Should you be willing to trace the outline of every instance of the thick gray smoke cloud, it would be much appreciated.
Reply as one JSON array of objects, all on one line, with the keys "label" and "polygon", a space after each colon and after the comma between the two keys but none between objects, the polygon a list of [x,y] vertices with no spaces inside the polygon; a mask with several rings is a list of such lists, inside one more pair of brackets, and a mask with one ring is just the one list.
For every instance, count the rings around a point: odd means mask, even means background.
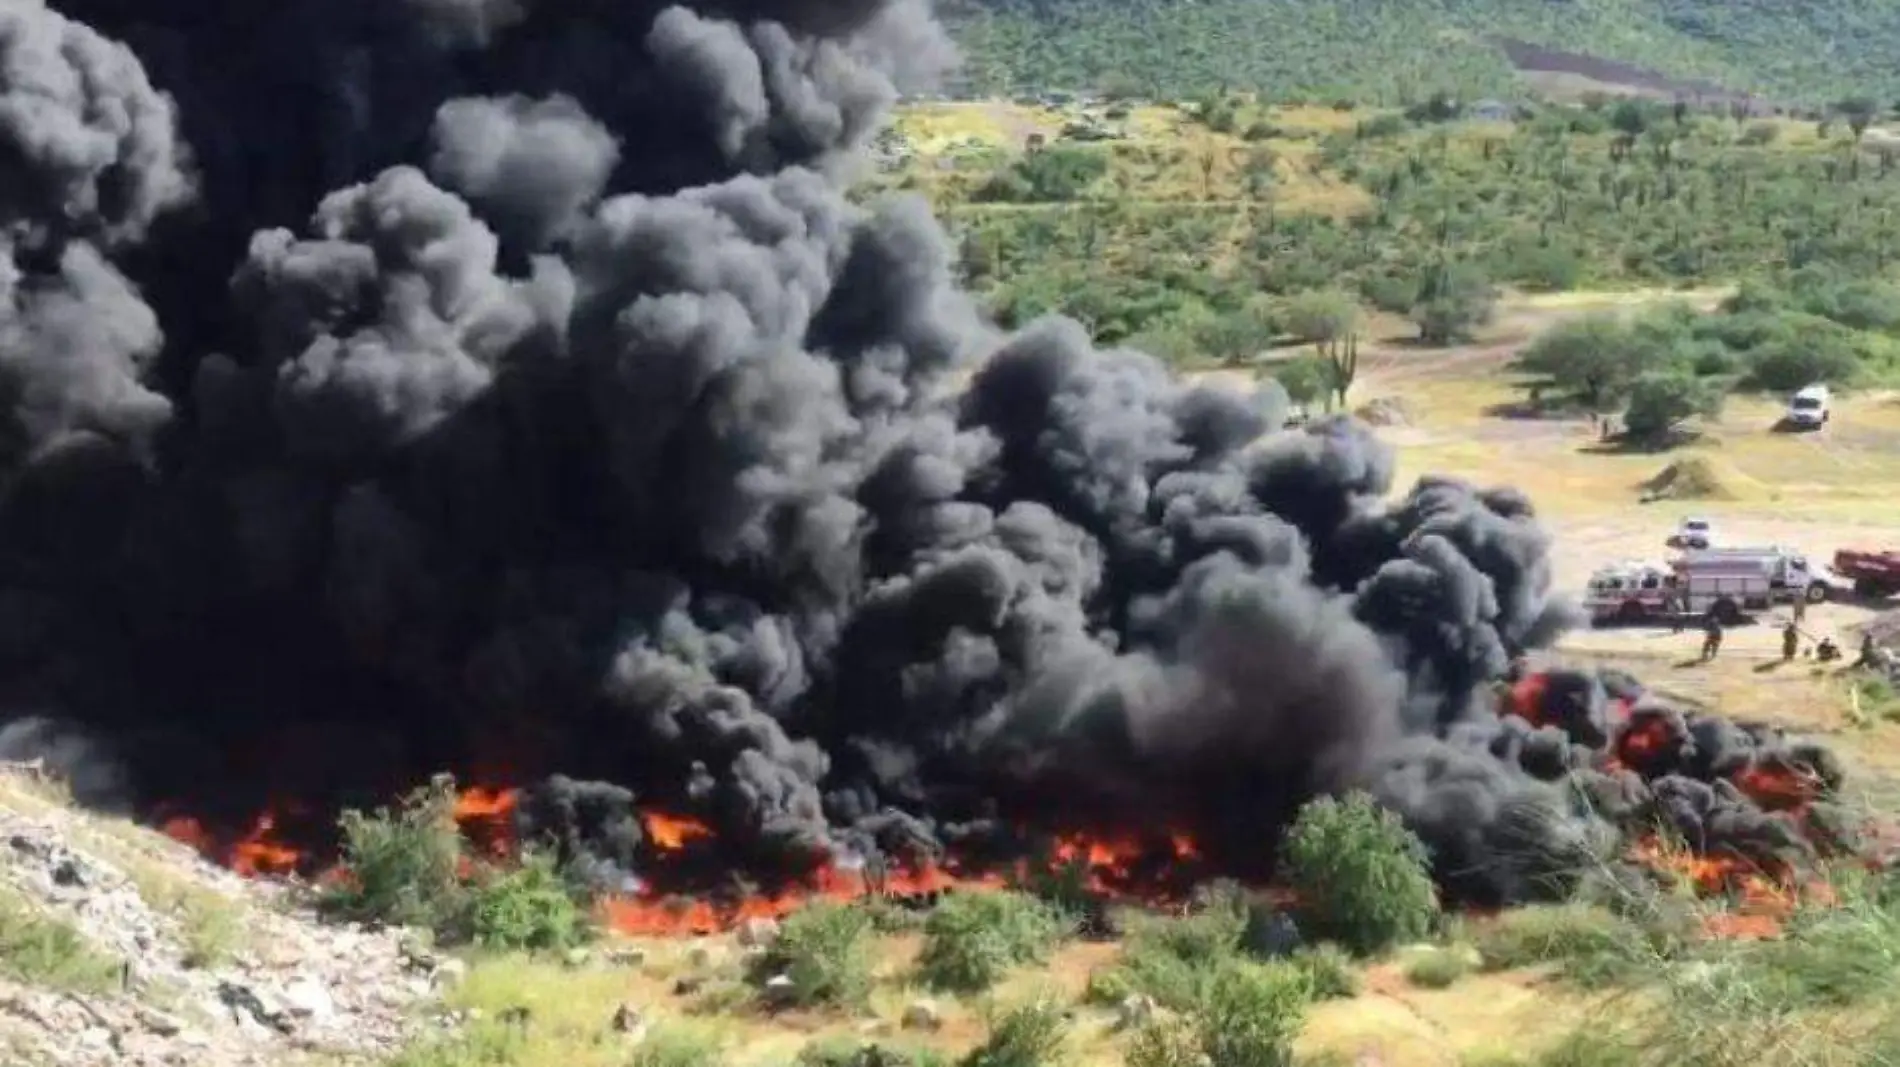
[{"label": "thick gray smoke cloud", "polygon": [[194,191],[171,100],[154,89],[131,50],[49,10],[38,0],[21,0],[0,11],[0,169],[0,392],[8,413],[0,438],[0,466],[10,470],[27,455],[76,433],[92,432],[140,447],[170,416],[170,402],[141,381],[163,342],[159,319],[106,257],[110,250],[142,238],[160,215],[188,201]]},{"label": "thick gray smoke cloud", "polygon": [[[22,478],[0,509],[3,695],[122,736],[147,799],[210,801],[247,795],[247,772],[281,790],[374,791],[444,765],[519,783],[553,773],[523,814],[608,875],[637,863],[641,802],[687,811],[716,824],[731,861],[792,868],[838,849],[924,850],[983,841],[1036,818],[1193,826],[1219,856],[1267,863],[1277,828],[1314,792],[1366,786],[1406,815],[1435,848],[1447,881],[1476,896],[1518,897],[1603,846],[1607,825],[1574,787],[1588,733],[1498,722],[1490,693],[1516,654],[1550,640],[1571,618],[1550,595],[1546,537],[1522,496],[1431,478],[1392,501],[1392,451],[1346,418],[1288,432],[1278,386],[1247,396],[1189,385],[1140,352],[1098,351],[1076,323],[1054,318],[1003,337],[957,288],[949,240],[918,199],[853,205],[842,185],[895,95],[894,76],[941,69],[950,50],[926,9],[913,2],[735,2],[688,7],[578,0],[291,0],[263,15],[247,0],[72,0],[67,10],[133,50],[31,2],[0,11],[0,205],[13,251],[0,356]],[[35,460],[43,443],[85,429],[138,463]],[[197,146],[207,210],[154,225],[192,193],[184,143]]]}]

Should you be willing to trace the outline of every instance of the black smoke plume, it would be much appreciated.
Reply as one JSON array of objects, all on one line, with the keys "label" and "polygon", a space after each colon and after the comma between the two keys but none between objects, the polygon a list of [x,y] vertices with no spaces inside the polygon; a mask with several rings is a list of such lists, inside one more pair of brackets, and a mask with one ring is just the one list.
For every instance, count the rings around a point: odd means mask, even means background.
[{"label": "black smoke plume", "polygon": [[117,754],[127,802],[234,816],[286,797],[323,811],[377,801],[435,768],[530,789],[522,816],[608,876],[638,864],[643,804],[710,822],[734,867],[794,872],[836,854],[902,856],[1011,841],[1026,823],[1186,828],[1232,872],[1266,873],[1278,830],[1310,795],[1364,786],[1403,813],[1432,846],[1446,885],[1474,898],[1519,899],[1611,847],[1615,821],[1658,803],[1697,828],[1733,798],[1598,767],[1612,727],[1589,692],[1560,727],[1497,717],[1495,687],[1517,655],[1550,642],[1572,618],[1551,592],[1546,537],[1522,495],[1429,478],[1394,500],[1392,451],[1346,418],[1288,432],[1277,386],[1247,397],[1184,383],[1143,353],[1097,350],[1075,323],[1054,318],[1005,337],[958,291],[950,242],[917,199],[856,203],[844,195],[900,85],[946,68],[953,53],[927,9],[912,0],[736,0],[679,6],[628,0],[13,0],[0,11],[0,233],[5,249],[0,479],[0,675],[10,710]]}]

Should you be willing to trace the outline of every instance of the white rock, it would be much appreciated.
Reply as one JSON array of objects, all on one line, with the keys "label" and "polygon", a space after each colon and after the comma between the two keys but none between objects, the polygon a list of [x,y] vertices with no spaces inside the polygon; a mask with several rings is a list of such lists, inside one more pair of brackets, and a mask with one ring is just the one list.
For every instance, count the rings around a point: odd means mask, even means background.
[{"label": "white rock", "polygon": [[136,1009],[140,1023],[150,1032],[163,1037],[171,1037],[179,1034],[183,1028],[181,1023],[169,1015],[154,1008],[141,1006]]},{"label": "white rock", "polygon": [[1123,1029],[1133,1029],[1146,1024],[1152,1019],[1156,1009],[1156,1003],[1152,997],[1138,993],[1131,993],[1117,1005],[1117,1027]]},{"label": "white rock", "polygon": [[901,1023],[904,1029],[934,1031],[940,1028],[942,1024],[941,1014],[934,1002],[927,999],[920,999],[907,1006],[902,1014]]},{"label": "white rock", "polygon": [[325,986],[319,980],[307,975],[300,975],[293,978],[283,989],[282,997],[286,1011],[293,1017],[321,1022],[331,1020],[336,1014],[335,1003]]},{"label": "white rock", "polygon": [[788,975],[780,974],[771,977],[764,982],[761,989],[762,996],[768,1004],[781,1005],[790,1003],[794,996],[796,987],[792,979]]}]

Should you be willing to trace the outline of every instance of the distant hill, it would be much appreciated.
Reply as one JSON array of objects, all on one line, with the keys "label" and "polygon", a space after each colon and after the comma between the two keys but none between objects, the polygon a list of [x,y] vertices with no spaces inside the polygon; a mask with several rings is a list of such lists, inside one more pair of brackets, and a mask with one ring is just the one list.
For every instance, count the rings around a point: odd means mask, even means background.
[{"label": "distant hill", "polygon": [[1191,95],[1222,86],[1318,99],[1393,102],[1444,90],[1471,96],[1517,97],[1550,88],[1550,74],[1578,88],[1627,86],[1654,92],[1677,92],[1675,82],[1805,106],[1861,95],[1893,105],[1900,92],[1900,0],[1131,0],[939,0],[966,54],[965,85],[977,93],[1120,89],[1164,96]]}]

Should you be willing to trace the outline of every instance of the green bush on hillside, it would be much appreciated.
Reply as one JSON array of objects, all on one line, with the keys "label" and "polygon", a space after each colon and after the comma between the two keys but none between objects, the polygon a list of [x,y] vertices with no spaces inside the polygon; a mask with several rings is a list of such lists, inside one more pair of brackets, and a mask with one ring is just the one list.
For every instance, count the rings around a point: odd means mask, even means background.
[{"label": "green bush on hillside", "polygon": [[1319,797],[1304,806],[1282,844],[1278,863],[1280,877],[1295,895],[1294,914],[1304,935],[1335,941],[1355,953],[1371,955],[1400,942],[1425,938],[1438,917],[1439,907],[1424,845],[1392,813],[1361,792],[1341,798]]},{"label": "green bush on hillside", "polygon": [[453,778],[440,775],[429,784],[404,796],[394,808],[384,807],[370,813],[346,811],[339,821],[343,836],[342,859],[348,876],[325,890],[319,900],[320,909],[333,916],[358,921],[422,927],[453,936],[465,933],[467,893],[460,877],[463,843],[454,818],[456,795]]},{"label": "green bush on hillside", "polygon": [[991,1017],[988,1037],[959,1061],[959,1067],[1047,1067],[1055,1061],[1067,1027],[1065,1013],[1058,1001],[1044,998],[1010,1008]]},{"label": "green bush on hillside", "polygon": [[1227,958],[1213,968],[1204,995],[1182,1010],[1180,1017],[1156,1020],[1137,1032],[1128,1052],[1129,1067],[1190,1067],[1197,1062],[1212,1067],[1288,1067],[1292,1062],[1292,1046],[1314,994],[1307,973],[1285,963],[1257,964]]},{"label": "green bush on hillside", "polygon": [[1011,967],[1042,961],[1064,933],[1067,923],[1056,909],[1035,897],[1013,892],[955,893],[934,908],[923,926],[925,941],[916,966],[926,985],[958,992],[978,992],[996,984]]},{"label": "green bush on hillside", "polygon": [[468,932],[473,942],[488,949],[549,950],[571,947],[588,939],[592,933],[582,901],[560,872],[552,856],[532,851],[514,868],[484,872],[468,890]]},{"label": "green bush on hillside", "polygon": [[873,915],[866,910],[846,904],[824,901],[812,903],[785,918],[776,939],[750,966],[752,981],[760,984],[782,975],[791,983],[781,1002],[789,1006],[830,1006],[853,1008],[863,1005],[873,985]]}]

